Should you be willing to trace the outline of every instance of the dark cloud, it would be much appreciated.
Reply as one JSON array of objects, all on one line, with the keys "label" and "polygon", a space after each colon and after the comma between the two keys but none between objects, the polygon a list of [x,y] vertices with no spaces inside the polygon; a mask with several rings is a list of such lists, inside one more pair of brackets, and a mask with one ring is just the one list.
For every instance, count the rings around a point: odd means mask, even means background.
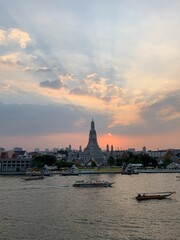
[{"label": "dark cloud", "polygon": [[46,88],[59,89],[63,87],[63,85],[60,80],[48,81],[49,80],[45,81],[44,81],[40,83],[40,86]]},{"label": "dark cloud", "polygon": [[[87,137],[89,132],[91,119],[93,118],[96,123],[96,128],[98,133],[104,132],[104,130],[108,124],[108,117],[99,113],[91,113],[87,112],[84,108],[77,107],[72,105],[47,105],[49,106],[30,104],[0,104],[0,121],[1,125],[0,130],[0,136],[30,136],[45,135],[59,133],[78,133],[87,132]],[[82,124],[75,124],[79,122]]]},{"label": "dark cloud", "polygon": [[[58,89],[62,87],[63,85],[59,77],[62,73],[60,69],[58,68],[50,67],[46,64],[40,63],[44,66],[36,67],[28,67],[28,65],[25,69],[24,67],[24,71],[27,72],[33,76],[40,82],[40,86],[49,88]],[[35,64],[36,58],[32,60]],[[46,79],[45,81],[43,80]],[[54,80],[55,79],[57,80]]]},{"label": "dark cloud", "polygon": [[179,91],[176,91],[170,94],[171,95],[166,96],[158,101],[155,102],[155,103],[143,108],[141,112],[141,115],[144,120],[153,120],[165,122],[167,118],[170,118],[174,112],[179,112],[180,114],[180,96]]},{"label": "dark cloud", "polygon": [[[59,133],[80,133],[89,132],[91,119],[95,119],[97,134],[103,134],[110,131],[112,134],[127,135],[133,135],[135,136],[153,134],[166,133],[176,129],[180,126],[180,119],[176,118],[168,119],[159,116],[158,112],[168,104],[168,106],[172,106],[175,111],[179,111],[179,102],[180,98],[176,92],[174,94],[163,99],[147,107],[143,107],[140,113],[143,120],[142,123],[136,124],[132,124],[127,126],[119,125],[108,130],[108,125],[110,125],[113,116],[111,116],[107,113],[103,114],[99,112],[90,112],[85,109],[84,108],[72,105],[46,105],[24,104],[0,104],[0,121],[1,125],[0,132],[0,136],[30,136],[45,135]],[[75,124],[80,123],[82,124]]]}]

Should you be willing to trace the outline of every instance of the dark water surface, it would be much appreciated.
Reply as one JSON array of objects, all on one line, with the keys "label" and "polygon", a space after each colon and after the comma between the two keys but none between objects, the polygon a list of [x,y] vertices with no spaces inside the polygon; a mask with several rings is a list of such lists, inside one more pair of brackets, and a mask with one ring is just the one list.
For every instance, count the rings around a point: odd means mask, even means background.
[{"label": "dark water surface", "polygon": [[[14,176],[0,176],[0,239],[5,240],[96,240],[176,240],[180,239],[180,182],[176,178],[177,174],[142,174],[129,176],[117,174],[109,174],[105,175],[92,175],[70,176],[63,177],[56,175],[52,177],[47,177],[43,180],[25,182],[22,177]],[[71,187],[75,180],[92,179],[96,178],[103,180],[113,181],[115,185],[111,188],[85,188],[81,189]],[[145,202],[136,202],[135,197],[138,192],[150,192],[153,191],[177,191],[170,199],[162,200],[153,200]]]}]

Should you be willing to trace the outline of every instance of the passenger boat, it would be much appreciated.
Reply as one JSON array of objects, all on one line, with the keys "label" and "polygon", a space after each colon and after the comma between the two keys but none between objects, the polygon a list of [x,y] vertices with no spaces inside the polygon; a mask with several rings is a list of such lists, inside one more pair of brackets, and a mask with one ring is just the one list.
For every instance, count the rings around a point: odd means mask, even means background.
[{"label": "passenger boat", "polygon": [[147,200],[156,199],[161,199],[159,200],[164,199],[165,199],[171,195],[175,193],[176,192],[159,192],[155,193],[139,193],[136,197],[136,198],[138,201]]},{"label": "passenger boat", "polygon": [[135,169],[134,168],[132,165],[133,164],[128,164],[126,168],[122,170],[124,171],[121,172],[121,174],[126,175],[139,174],[139,172]]},{"label": "passenger boat", "polygon": [[98,181],[100,180],[96,181],[85,181],[81,180],[83,181],[76,181],[73,185],[73,187],[86,187],[84,188],[89,187],[112,187],[113,182],[112,184],[112,182],[104,181]]},{"label": "passenger boat", "polygon": [[80,173],[78,168],[74,165],[72,167],[67,170],[60,173],[60,176],[78,176]]},{"label": "passenger boat", "polygon": [[37,180],[41,180],[45,178],[42,176],[32,176],[30,177],[24,178],[25,181]]}]

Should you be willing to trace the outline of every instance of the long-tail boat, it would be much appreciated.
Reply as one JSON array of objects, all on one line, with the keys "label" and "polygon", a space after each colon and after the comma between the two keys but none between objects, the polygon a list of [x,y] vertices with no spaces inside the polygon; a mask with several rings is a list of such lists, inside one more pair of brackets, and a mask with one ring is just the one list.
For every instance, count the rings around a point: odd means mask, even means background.
[{"label": "long-tail boat", "polygon": [[164,199],[165,199],[175,193],[176,192],[158,192],[154,193],[138,193],[138,196],[137,194],[136,199],[139,201],[146,200],[157,199],[161,199],[159,200]]}]

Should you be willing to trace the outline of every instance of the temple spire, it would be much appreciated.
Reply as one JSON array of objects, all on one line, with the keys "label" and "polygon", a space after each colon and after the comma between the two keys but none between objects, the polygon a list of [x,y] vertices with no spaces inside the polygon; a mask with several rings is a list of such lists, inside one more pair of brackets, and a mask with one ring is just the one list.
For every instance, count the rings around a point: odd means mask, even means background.
[{"label": "temple spire", "polygon": [[94,131],[95,130],[95,126],[93,118],[92,117],[91,126],[91,131]]},{"label": "temple spire", "polygon": [[84,151],[91,159],[95,159],[96,161],[101,162],[102,160],[102,152],[98,145],[97,138],[97,136],[95,128],[95,123],[93,119],[92,118],[91,124],[91,128],[89,134],[89,140],[87,146],[84,150]]}]

